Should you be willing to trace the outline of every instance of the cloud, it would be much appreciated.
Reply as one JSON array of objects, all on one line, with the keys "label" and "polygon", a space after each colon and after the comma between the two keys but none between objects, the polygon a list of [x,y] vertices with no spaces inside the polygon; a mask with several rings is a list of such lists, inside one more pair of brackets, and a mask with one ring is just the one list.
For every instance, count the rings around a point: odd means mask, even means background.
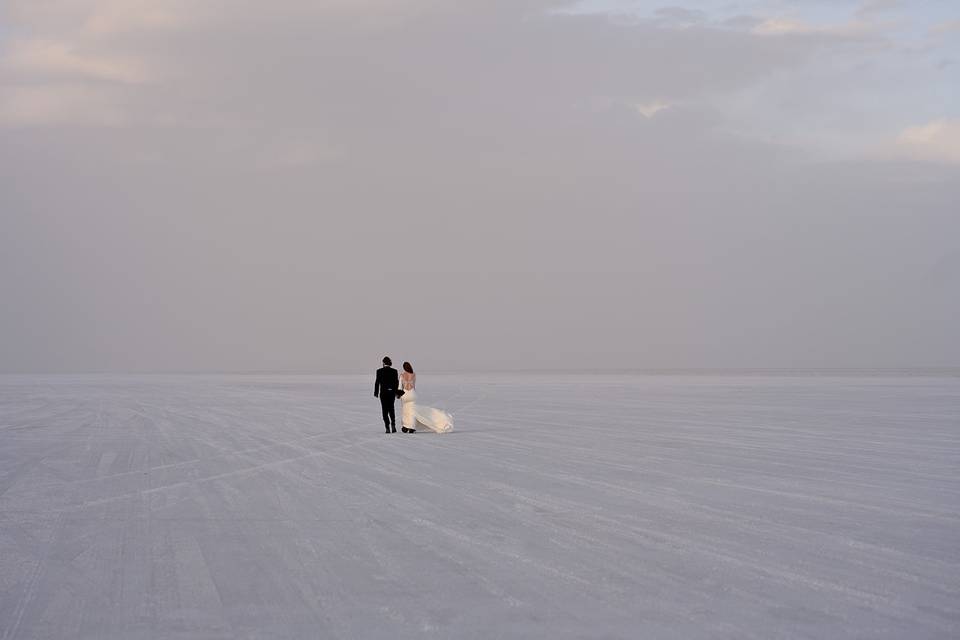
[{"label": "cloud", "polygon": [[4,10],[14,34],[0,52],[0,125],[13,127],[78,125],[85,126],[119,126],[147,118],[147,114],[131,111],[130,92],[118,90],[118,85],[142,85],[156,80],[150,65],[150,53],[141,49],[151,42],[143,34],[159,30],[166,32],[184,24],[189,4],[180,0],[52,0],[40,3],[24,0],[10,0]]},{"label": "cloud", "polygon": [[209,0],[197,0],[193,2],[186,0],[47,0],[41,3],[30,0],[8,0],[6,12],[11,22],[25,26],[44,35],[59,34],[71,34],[78,37],[99,38],[177,28],[193,22],[199,17],[212,15],[218,4]]},{"label": "cloud", "polygon": [[901,8],[903,4],[902,0],[865,0],[856,11],[857,15],[864,18],[870,18],[876,15],[892,11]]},{"label": "cloud", "polygon": [[49,85],[0,87],[0,126],[16,127],[72,124],[102,127],[112,127],[124,124],[125,116],[112,96],[99,90],[95,90],[81,84],[62,83]]},{"label": "cloud", "polygon": [[666,24],[675,25],[688,25],[703,24],[708,21],[708,17],[706,13],[702,11],[689,9],[677,6],[658,8],[654,14],[656,18]]},{"label": "cloud", "polygon": [[940,23],[931,28],[931,33],[938,35],[960,33],[960,20],[953,20]]},{"label": "cloud", "polygon": [[752,32],[761,35],[778,35],[800,33],[809,33],[817,31],[817,28],[797,20],[775,19],[765,20],[753,27]]},{"label": "cloud", "polygon": [[84,78],[129,83],[138,83],[146,81],[148,77],[146,69],[138,60],[118,55],[100,55],[78,52],[69,43],[55,40],[34,39],[23,41],[13,40],[2,60],[3,69],[14,76],[27,77],[33,82],[40,78],[51,77],[58,79],[65,77]]},{"label": "cloud", "polygon": [[[174,113],[177,120],[210,121],[213,114],[230,121],[330,117],[340,109],[374,110],[391,102],[393,111],[418,119],[433,99],[492,106],[495,96],[527,96],[532,78],[541,99],[552,101],[555,109],[601,95],[628,104],[663,96],[677,99],[744,86],[774,69],[791,65],[807,54],[802,45],[782,47],[730,32],[690,29],[685,35],[648,25],[620,26],[589,17],[549,16],[544,10],[563,3],[464,2],[455,8],[426,0],[313,3],[299,0],[286,0],[265,10],[260,3],[245,0],[231,5],[230,20],[212,19],[215,8],[226,10],[221,2],[189,3],[173,0],[126,5],[118,0],[67,0],[39,5],[21,0],[13,5],[21,40],[3,56],[3,65],[16,83],[29,73],[28,84],[63,81],[64,77],[150,84],[165,76],[166,82],[120,94],[91,82],[87,89],[105,101],[120,96],[113,108],[123,110],[129,122],[151,122]],[[523,118],[538,98],[513,103],[512,111]],[[244,95],[251,83],[257,86],[256,96]],[[435,95],[438,87],[446,87],[446,96]]]},{"label": "cloud", "polygon": [[778,18],[770,18],[762,21],[752,27],[751,32],[757,35],[766,36],[815,35],[826,35],[844,37],[857,37],[871,34],[877,28],[872,23],[855,21],[839,24],[832,24],[822,25],[794,19]]},{"label": "cloud", "polygon": [[634,105],[636,110],[647,119],[652,118],[658,113],[671,107],[670,103],[663,101],[652,101]]},{"label": "cloud", "polygon": [[897,140],[898,147],[909,157],[927,161],[942,162],[960,164],[960,119],[939,119],[928,123],[909,127],[900,134]]}]

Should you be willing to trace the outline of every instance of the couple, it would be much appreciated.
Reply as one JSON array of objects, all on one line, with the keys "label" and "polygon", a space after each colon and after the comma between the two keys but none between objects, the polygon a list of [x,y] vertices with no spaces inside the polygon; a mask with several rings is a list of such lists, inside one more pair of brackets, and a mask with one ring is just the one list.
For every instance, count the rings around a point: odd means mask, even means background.
[{"label": "couple", "polygon": [[428,407],[417,407],[416,402],[416,375],[409,361],[403,363],[403,373],[398,375],[397,370],[393,369],[391,357],[385,356],[382,361],[384,366],[377,371],[374,392],[374,396],[380,398],[386,433],[396,433],[394,404],[397,397],[401,397],[402,407],[402,433],[415,433],[418,427],[425,428],[438,433],[444,433],[452,430],[453,423],[452,416],[441,410]]}]

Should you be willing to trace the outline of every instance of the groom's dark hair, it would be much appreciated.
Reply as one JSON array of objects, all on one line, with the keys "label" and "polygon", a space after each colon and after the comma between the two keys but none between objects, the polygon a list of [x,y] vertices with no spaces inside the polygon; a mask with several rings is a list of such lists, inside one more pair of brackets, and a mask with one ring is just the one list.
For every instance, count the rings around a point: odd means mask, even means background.
[{"label": "groom's dark hair", "polygon": [[389,356],[385,356],[382,361],[383,364],[387,366],[391,366],[392,365],[392,361],[390,357]]}]

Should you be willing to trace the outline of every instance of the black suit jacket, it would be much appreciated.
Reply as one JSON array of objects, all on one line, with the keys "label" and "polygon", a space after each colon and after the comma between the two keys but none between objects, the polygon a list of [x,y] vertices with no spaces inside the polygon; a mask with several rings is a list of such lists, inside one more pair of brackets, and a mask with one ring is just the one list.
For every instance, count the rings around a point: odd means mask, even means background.
[{"label": "black suit jacket", "polygon": [[374,393],[374,397],[379,397],[381,391],[395,393],[399,386],[399,376],[397,371],[391,367],[386,366],[376,371],[376,377]]}]

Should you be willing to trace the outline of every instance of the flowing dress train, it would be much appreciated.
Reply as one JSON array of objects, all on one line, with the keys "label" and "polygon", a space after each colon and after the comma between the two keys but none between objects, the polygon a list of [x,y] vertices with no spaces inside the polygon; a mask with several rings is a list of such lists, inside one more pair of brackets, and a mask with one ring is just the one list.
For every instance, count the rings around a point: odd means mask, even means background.
[{"label": "flowing dress train", "polygon": [[400,382],[406,392],[401,396],[402,408],[402,426],[409,429],[428,430],[438,433],[445,433],[453,430],[453,416],[440,409],[418,405],[414,379],[412,383]]}]

